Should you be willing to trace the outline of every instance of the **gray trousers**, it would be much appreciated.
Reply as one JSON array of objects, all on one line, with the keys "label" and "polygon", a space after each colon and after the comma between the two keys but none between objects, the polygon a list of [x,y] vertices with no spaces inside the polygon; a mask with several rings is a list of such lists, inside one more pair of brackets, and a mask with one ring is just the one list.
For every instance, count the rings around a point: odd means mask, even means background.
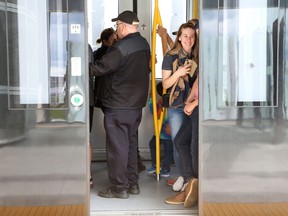
[{"label": "gray trousers", "polygon": [[141,121],[142,115],[142,109],[116,109],[104,108],[104,125],[106,132],[106,142],[107,168],[108,172],[109,180],[112,186],[112,191],[119,192],[127,189],[132,185],[138,184],[139,175],[138,174],[137,156],[138,144],[138,128]]}]

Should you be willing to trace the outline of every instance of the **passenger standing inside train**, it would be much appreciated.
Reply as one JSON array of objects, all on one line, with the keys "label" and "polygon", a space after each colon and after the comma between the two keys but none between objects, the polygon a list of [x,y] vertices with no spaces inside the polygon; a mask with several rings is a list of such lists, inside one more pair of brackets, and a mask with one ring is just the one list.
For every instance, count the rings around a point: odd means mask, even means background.
[{"label": "passenger standing inside train", "polygon": [[[183,168],[183,174],[185,185],[179,193],[173,196],[166,199],[165,202],[168,204],[184,204],[184,207],[192,207],[196,202],[198,198],[198,165],[199,155],[198,157],[199,141],[198,137],[199,131],[199,123],[198,100],[198,82],[199,76],[198,69],[195,74],[196,79],[193,84],[192,88],[185,104],[184,109],[185,116],[181,126],[174,140],[174,144],[180,156]],[[199,24],[194,25],[194,29],[198,30]],[[198,58],[196,58],[197,64],[199,63]],[[197,45],[197,49],[194,51],[197,51],[198,47]]]},{"label": "passenger standing inside train", "polygon": [[182,124],[184,117],[184,103],[187,98],[191,87],[190,78],[191,64],[184,66],[186,59],[195,59],[194,54],[196,45],[197,37],[194,25],[188,22],[181,25],[179,28],[176,39],[171,48],[164,57],[162,65],[162,79],[163,87],[170,92],[175,83],[177,83],[174,95],[178,95],[169,107],[168,110],[168,114],[169,122],[171,130],[171,135],[174,147],[174,159],[177,169],[179,176],[173,185],[173,191],[180,191],[184,184],[183,171],[182,164],[180,161],[181,159],[174,144],[174,140],[177,133]]},{"label": "passenger standing inside train", "polygon": [[102,101],[104,113],[104,125],[106,132],[106,144],[107,166],[109,179],[111,186],[99,191],[98,195],[107,198],[120,198],[125,199],[129,197],[129,194],[140,194],[140,189],[138,183],[139,177],[137,167],[138,128],[142,117],[142,109],[146,104],[148,96],[150,66],[149,68],[150,54],[150,47],[146,39],[142,37],[138,31],[139,20],[136,14],[131,11],[124,11],[111,21],[116,21],[116,32],[118,40],[100,60],[90,66],[93,75],[100,76],[106,75],[105,86],[105,96]]},{"label": "passenger standing inside train", "polygon": [[177,134],[174,141],[175,146],[178,152],[182,162],[185,186],[183,188],[179,193],[174,196],[168,198],[164,201],[168,204],[184,204],[184,207],[192,207],[196,202],[198,198],[198,159],[199,161],[198,153],[199,145],[198,140],[199,128],[198,124],[199,124],[198,98],[198,76],[194,83],[191,91],[183,109],[186,116],[183,121],[182,125]]},{"label": "passenger standing inside train", "polygon": [[[93,122],[94,106],[102,108],[101,104],[101,100],[100,102],[102,90],[103,85],[100,85],[105,82],[104,78],[106,77],[99,77],[95,79],[94,75],[89,74],[89,109],[90,131],[91,134],[92,130]],[[104,54],[106,53],[108,48],[113,45],[116,41],[116,37],[115,30],[112,28],[107,28],[102,31],[99,39],[97,39],[96,43],[101,43],[101,47],[96,50],[93,52],[91,47],[89,44],[89,56],[90,58],[89,63],[95,62],[97,60],[101,59]],[[93,178],[91,173],[90,178],[90,187],[93,187]],[[90,143],[90,159],[92,162],[92,146]]]},{"label": "passenger standing inside train", "polygon": [[[98,49],[93,52],[94,58],[94,62],[101,59],[103,55],[107,52],[108,48],[115,44],[117,40],[117,36],[115,30],[112,28],[106,28],[101,32],[100,37],[100,38],[96,40],[96,44],[97,43],[102,45]],[[95,100],[94,105],[92,108],[90,106],[90,120],[91,126],[92,124],[93,118],[93,114],[94,106],[103,109],[102,108],[101,98],[105,97],[105,76],[101,76],[99,77],[95,77],[94,86],[94,90]],[[146,167],[143,163],[140,156],[139,149],[138,152],[137,156],[138,164],[138,172],[145,171]],[[93,180],[91,177],[90,181],[90,185],[93,184]],[[91,133],[91,128],[92,126],[90,127],[90,131]]]},{"label": "passenger standing inside train", "polygon": [[[165,113],[162,124],[160,135],[160,145],[163,145],[164,149],[164,155],[163,159],[161,163],[160,176],[163,177],[169,177],[170,175],[170,169],[171,163],[172,165],[174,161],[173,156],[173,144],[171,138],[171,132],[167,113],[165,111]],[[151,159],[151,167],[147,168],[147,172],[151,174],[155,174],[156,170],[156,137],[157,136],[153,135],[149,142],[150,151]],[[162,97],[161,97],[160,97],[157,103],[157,115],[159,119],[161,112],[163,108],[162,105]],[[162,96],[163,89],[162,82],[159,82],[156,87],[157,91],[157,93],[161,96]],[[150,111],[153,115],[152,93],[151,91],[151,96],[148,101],[149,109],[150,107]]]},{"label": "passenger standing inside train", "polygon": [[[115,30],[112,28],[105,28],[101,33],[100,38],[96,40],[96,43],[101,44],[101,45],[98,49],[93,52],[94,60],[94,62],[101,59],[106,52],[107,52],[108,48],[115,44],[117,36]],[[103,76],[99,76],[101,77],[95,77],[94,87],[95,103],[94,105],[97,107],[102,108],[101,100],[104,96],[105,84],[104,86],[105,81],[105,77]],[[90,117],[91,119],[91,115],[90,114]],[[92,111],[91,113],[93,115]]]},{"label": "passenger standing inside train", "polygon": [[[165,53],[172,47],[173,43],[172,39],[171,38],[167,32],[167,29],[162,26],[159,25],[157,29],[157,32],[161,38],[163,53]],[[168,179],[167,184],[171,186],[173,186],[176,181],[176,185],[172,188],[179,190],[180,186],[179,188],[178,185],[181,185],[183,181],[183,179],[182,177],[175,179]],[[197,39],[195,47],[193,47],[193,54],[195,62],[198,64],[199,54],[198,55],[199,45],[198,41]],[[195,18],[189,20],[186,22],[193,24],[194,28],[195,29],[197,34],[197,38],[198,38],[199,26],[199,20]],[[193,81],[196,79],[195,75],[192,80],[191,84],[193,84]],[[171,33],[174,35],[177,35],[177,31]]]}]

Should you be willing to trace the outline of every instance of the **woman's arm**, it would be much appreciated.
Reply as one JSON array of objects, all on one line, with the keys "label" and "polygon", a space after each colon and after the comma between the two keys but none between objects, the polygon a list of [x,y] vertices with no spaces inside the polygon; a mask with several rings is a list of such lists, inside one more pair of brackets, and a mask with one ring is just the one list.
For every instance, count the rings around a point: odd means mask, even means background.
[{"label": "woman's arm", "polygon": [[191,115],[193,111],[198,105],[198,77],[197,77],[193,84],[192,88],[185,104],[185,106],[183,110],[186,115]]},{"label": "woman's arm", "polygon": [[171,38],[167,32],[167,29],[162,26],[159,25],[157,29],[157,32],[161,38],[162,46],[162,50],[164,55],[168,50],[170,50],[170,48],[173,43],[172,39]]},{"label": "woman's arm", "polygon": [[173,44],[174,43],[172,39],[167,32],[167,42],[169,47],[171,48]]},{"label": "woman's arm", "polygon": [[193,84],[192,88],[188,97],[186,101],[188,102],[192,102],[195,98],[196,95],[196,91],[198,91],[198,77],[197,77]]},{"label": "woman's arm", "polygon": [[167,89],[173,86],[173,85],[177,80],[179,77],[184,76],[187,74],[189,74],[190,68],[190,66],[179,66],[179,67],[173,74],[171,70],[162,70],[162,82],[163,88]]},{"label": "woman's arm", "polygon": [[197,98],[191,102],[186,102],[185,106],[183,110],[186,115],[191,115],[194,109],[194,108],[198,106],[198,98]]}]

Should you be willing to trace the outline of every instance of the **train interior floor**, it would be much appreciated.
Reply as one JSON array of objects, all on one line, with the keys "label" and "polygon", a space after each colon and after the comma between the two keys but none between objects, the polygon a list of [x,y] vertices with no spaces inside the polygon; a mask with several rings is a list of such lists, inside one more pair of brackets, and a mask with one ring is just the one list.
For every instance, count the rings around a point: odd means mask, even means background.
[{"label": "train interior floor", "polygon": [[[176,178],[176,168],[173,164],[171,168],[170,177],[162,177],[157,181],[156,175],[150,174],[145,170],[145,171],[140,172],[139,177],[140,195],[130,195],[128,199],[104,198],[98,196],[97,193],[102,188],[109,187],[109,183],[107,171],[107,162],[92,162],[91,168],[93,179],[93,186],[90,191],[90,209],[91,215],[139,215],[197,215],[198,211],[198,204],[196,204],[190,208],[186,208],[182,205],[174,205],[166,204],[163,200],[178,193],[174,192],[171,186],[167,185],[167,180],[170,178]],[[151,166],[151,161],[143,161],[147,168]]]}]

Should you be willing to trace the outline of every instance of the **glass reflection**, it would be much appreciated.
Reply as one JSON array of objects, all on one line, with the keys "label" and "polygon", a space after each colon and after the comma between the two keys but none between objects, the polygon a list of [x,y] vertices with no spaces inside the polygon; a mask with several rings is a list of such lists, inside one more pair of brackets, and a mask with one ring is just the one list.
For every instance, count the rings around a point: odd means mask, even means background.
[{"label": "glass reflection", "polygon": [[10,5],[8,9],[8,39],[9,53],[8,58],[9,66],[8,70],[9,88],[9,102],[10,109],[47,109],[51,108],[66,109],[68,108],[67,92],[67,61],[68,49],[66,45],[68,37],[66,1],[58,2],[57,3],[44,1],[30,0],[32,1],[19,1],[17,7]]},{"label": "glass reflection", "polygon": [[247,0],[243,1],[238,1],[232,6],[225,1],[223,3],[223,10],[219,10],[219,56],[218,60],[219,64],[219,69],[222,73],[218,74],[219,84],[219,92],[221,92],[221,97],[217,98],[219,107],[228,106],[276,106],[277,102],[274,96],[276,93],[277,83],[273,82],[277,79],[277,73],[273,67],[277,62],[272,57],[277,55],[277,47],[273,42],[273,37],[277,37],[277,33],[273,27],[278,16],[277,11],[277,7],[268,7],[268,2],[259,0],[251,2]]},{"label": "glass reflection", "polygon": [[66,92],[67,90],[67,61],[67,54],[66,41],[68,41],[67,28],[67,14],[64,12],[51,12],[50,15],[50,57],[51,61],[50,72],[50,105],[53,107],[64,108]]}]

